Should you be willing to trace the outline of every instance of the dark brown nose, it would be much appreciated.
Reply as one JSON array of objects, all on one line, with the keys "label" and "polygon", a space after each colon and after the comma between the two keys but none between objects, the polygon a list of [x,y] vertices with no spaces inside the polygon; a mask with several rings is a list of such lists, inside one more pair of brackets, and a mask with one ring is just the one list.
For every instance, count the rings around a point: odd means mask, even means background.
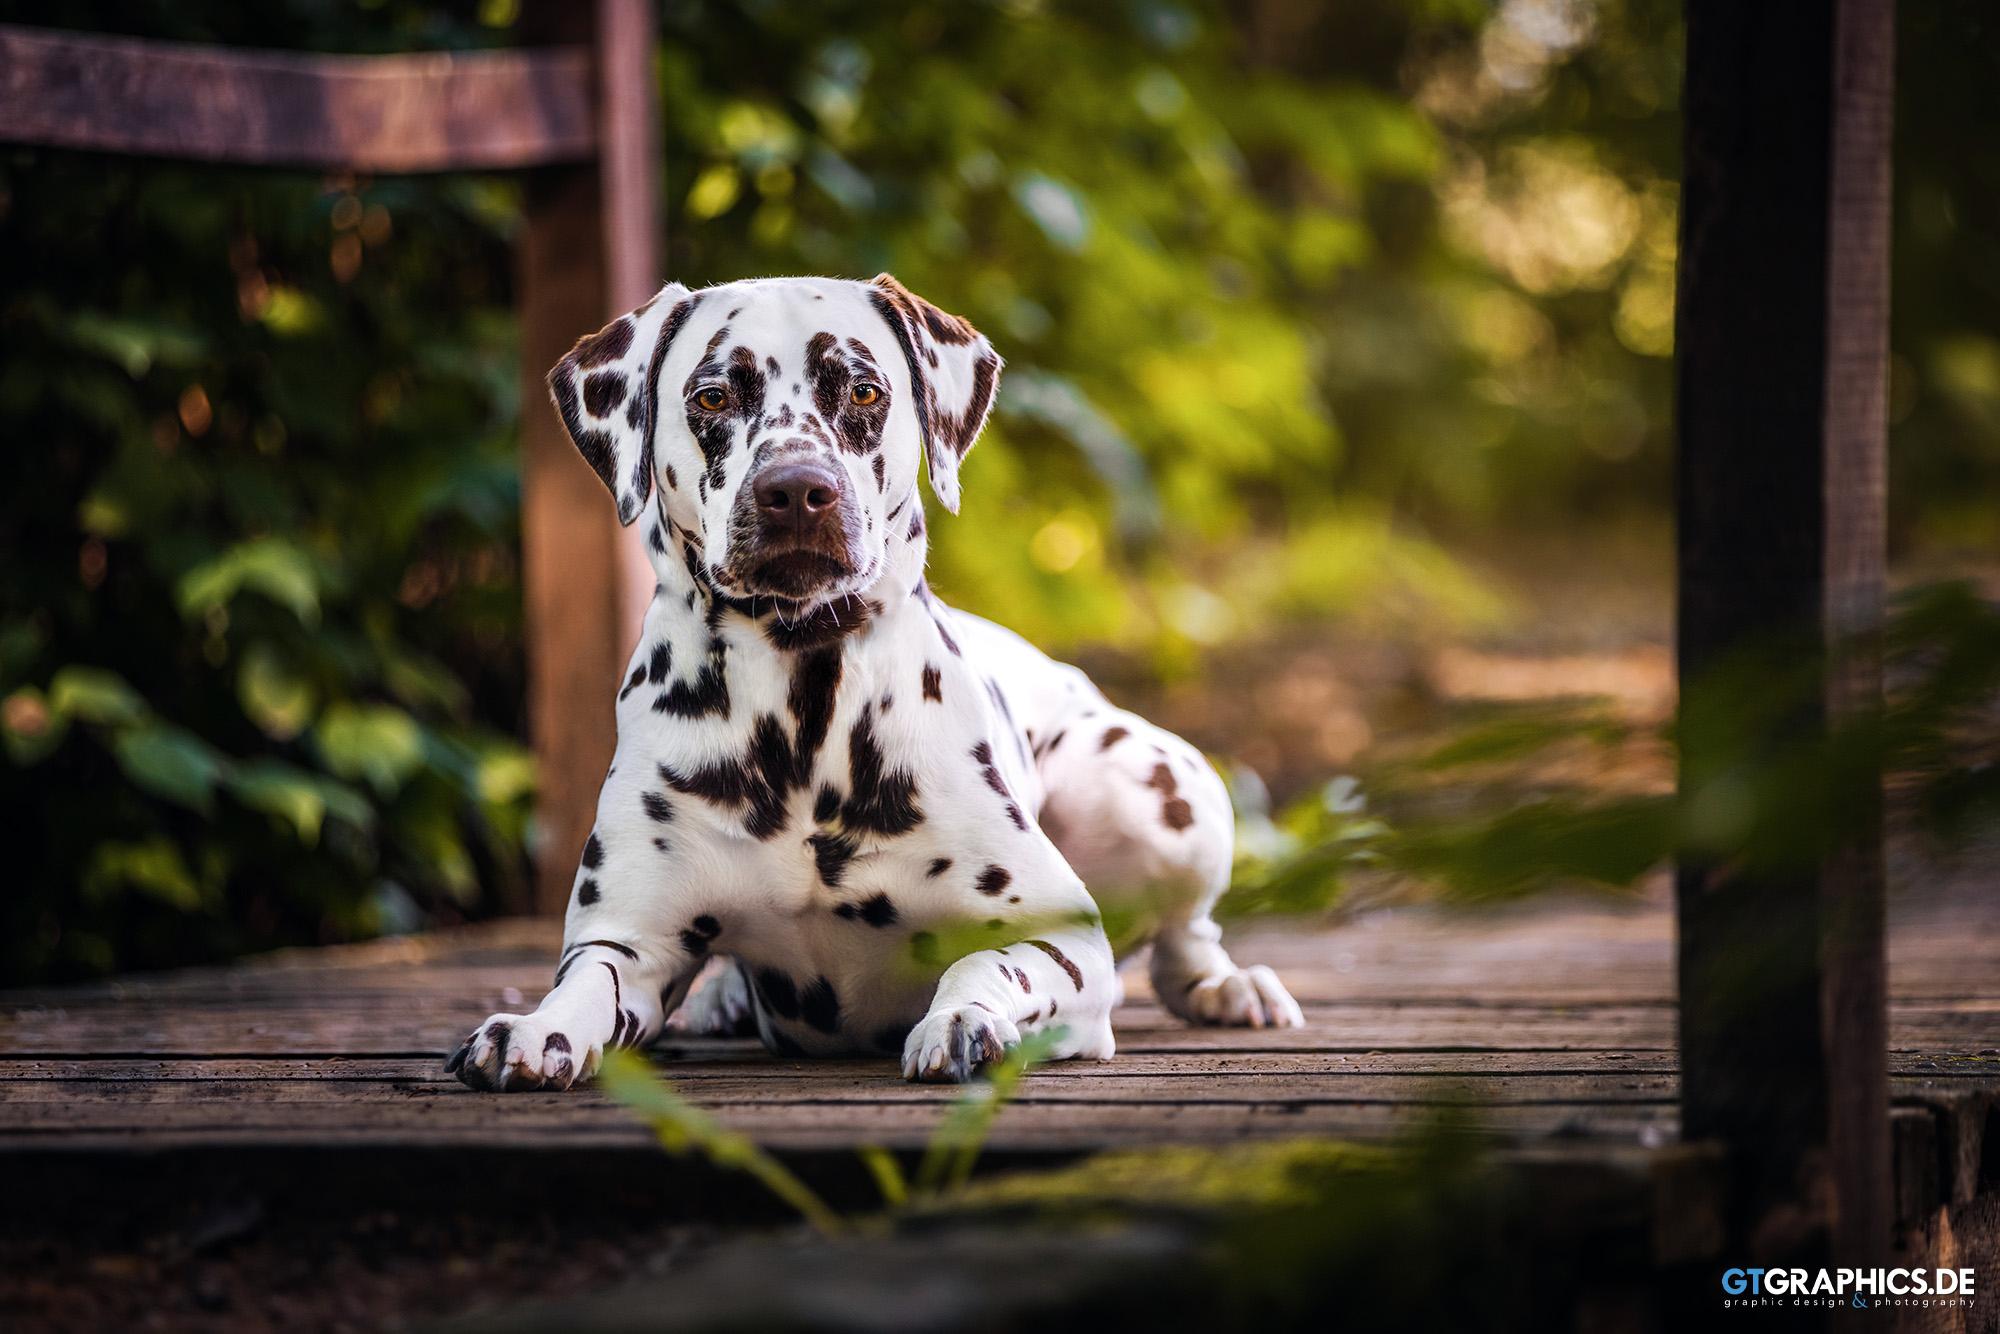
[{"label": "dark brown nose", "polygon": [[778,463],[764,470],[754,482],[753,494],[760,515],[768,526],[803,533],[815,527],[838,506],[840,491],[839,476],[827,465],[809,460],[793,460]]}]

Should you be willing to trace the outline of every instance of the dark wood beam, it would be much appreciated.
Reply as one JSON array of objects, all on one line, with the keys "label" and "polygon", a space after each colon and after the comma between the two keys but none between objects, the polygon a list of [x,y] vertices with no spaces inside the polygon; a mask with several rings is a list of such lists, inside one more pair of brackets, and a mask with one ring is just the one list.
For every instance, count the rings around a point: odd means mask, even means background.
[{"label": "dark wood beam", "polygon": [[586,47],[380,56],[337,56],[234,49],[0,26],[0,141],[213,162],[382,173],[411,173],[518,168],[588,160],[598,151],[589,51]]},{"label": "dark wood beam", "polygon": [[[1682,792],[1698,799],[1728,766],[1748,766],[1872,715],[1880,704],[1880,669],[1872,640],[1882,609],[1893,0],[1836,0],[1793,6],[1688,0],[1678,351],[1679,654],[1684,724],[1726,703],[1716,692],[1745,690],[1744,665],[1763,655],[1811,683],[1794,708],[1741,751],[1698,724],[1682,729]],[[1755,1264],[1829,1248],[1842,1265],[1875,1263],[1890,1244],[1880,775],[1862,772],[1836,798],[1853,814],[1820,864],[1751,872],[1732,859],[1686,860],[1678,872],[1684,1134],[1723,1141],[1739,1171],[1739,1239],[1761,1245]]]}]

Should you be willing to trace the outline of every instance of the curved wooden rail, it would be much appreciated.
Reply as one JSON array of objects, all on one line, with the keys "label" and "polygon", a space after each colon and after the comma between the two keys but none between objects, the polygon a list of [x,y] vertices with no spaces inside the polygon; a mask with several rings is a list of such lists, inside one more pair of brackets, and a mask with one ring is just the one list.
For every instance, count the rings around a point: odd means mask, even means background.
[{"label": "curved wooden rail", "polygon": [[241,164],[396,173],[519,168],[590,160],[598,153],[598,130],[589,50],[579,47],[449,53],[349,56],[245,50],[0,26],[0,141]]}]

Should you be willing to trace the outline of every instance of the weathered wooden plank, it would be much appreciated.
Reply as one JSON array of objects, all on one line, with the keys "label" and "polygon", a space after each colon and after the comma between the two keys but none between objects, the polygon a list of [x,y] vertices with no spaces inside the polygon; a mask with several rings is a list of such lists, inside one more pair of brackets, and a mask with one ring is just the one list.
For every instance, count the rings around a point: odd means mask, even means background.
[{"label": "weathered wooden plank", "polygon": [[[1253,1031],[1187,1028],[1157,1012],[1120,1016],[1117,1032],[1121,1056],[1145,1052],[1459,1051],[1671,1049],[1674,1021],[1672,1010],[1611,1008],[1582,1011],[1512,1011],[1498,1025],[1493,1011],[1473,1008],[1441,1007],[1406,1013],[1394,1024],[1372,1020],[1364,1011],[1342,1018],[1311,1011],[1304,1029]],[[427,1055],[442,1060],[477,1019],[427,1015],[390,1027],[337,1013],[247,1016],[222,1021],[201,1015],[49,1013],[0,1019],[0,1055],[85,1058],[104,1056],[254,1056]],[[1891,1048],[1902,1052],[1971,1056],[2000,1049],[1993,1014],[1899,1007],[1892,1011]]]},{"label": "weathered wooden plank", "polygon": [[[320,1105],[318,1116],[294,1104],[151,1104],[98,1109],[88,1123],[54,1103],[15,1109],[0,1130],[0,1152],[125,1145],[150,1150],[199,1144],[355,1144],[562,1148],[655,1147],[651,1134],[621,1108],[589,1095],[516,1095],[497,1116],[492,1100],[469,1095],[387,1101],[340,1115],[338,1105]],[[1441,1112],[1437,1104],[1284,1102],[1222,1103],[1013,1102],[1000,1112],[989,1144],[995,1148],[1069,1149],[1118,1144],[1209,1142],[1306,1135],[1381,1136],[1433,1121]],[[939,1103],[779,1106],[754,1098],[708,1108],[720,1121],[774,1149],[842,1148],[870,1142],[896,1148],[919,1147],[936,1129],[947,1108]],[[1594,1136],[1632,1142],[1642,1130],[1670,1135],[1675,1121],[1672,1104],[1546,1104],[1482,1108],[1467,1127],[1500,1136]]]},{"label": "weathered wooden plank", "polygon": [[[1372,913],[1354,922],[1309,931],[1255,923],[1231,933],[1231,948],[1242,960],[1272,964],[1305,999],[1349,1003],[1450,999],[1468,1003],[1669,1003],[1672,986],[1659,983],[1659,969],[1670,969],[1672,921],[1662,902],[1627,911],[1587,900],[1496,912],[1441,913],[1409,908]],[[441,1002],[476,1010],[510,986],[532,1000],[541,994],[558,948],[559,926],[544,919],[519,918],[429,935],[259,956],[233,967],[130,976],[91,986],[0,993],[0,1009],[173,999],[184,1004],[231,997],[257,1001],[289,995],[328,1000],[332,988],[345,997],[434,994]],[[1976,1002],[2000,989],[2000,933],[1975,896],[1960,893],[1939,901],[1900,902],[1890,945],[1892,995],[1901,1001]],[[1150,995],[1143,968],[1127,968],[1128,994],[1138,1001]]]},{"label": "weathered wooden plank", "polygon": [[[1500,1070],[1474,1074],[1363,1074],[1294,1064],[1288,1070],[1237,1069],[1220,1078],[1156,1065],[1142,1073],[1071,1062],[1039,1073],[1021,1086],[1017,1099],[1024,1102],[1117,1101],[1172,1103],[1298,1102],[1455,1104],[1471,1097],[1498,1104],[1647,1102],[1672,1099],[1676,1083],[1673,1074],[1608,1071],[1533,1073]],[[428,1073],[417,1079],[359,1079],[333,1075],[321,1079],[95,1080],[46,1079],[9,1083],[1,1100],[9,1107],[46,1103],[118,1106],[145,1103],[280,1101],[338,1106],[384,1099],[471,1095],[459,1083]],[[763,1099],[777,1106],[838,1102],[933,1105],[957,1096],[956,1091],[902,1080],[893,1061],[882,1059],[668,1068],[667,1074],[703,1105]],[[506,1099],[490,1100],[497,1116],[506,1116]]]},{"label": "weathered wooden plank", "polygon": [[589,52],[578,48],[372,56],[342,56],[244,50],[0,26],[0,141],[214,162],[387,173],[512,169],[586,160],[597,151],[598,134],[591,114]]},{"label": "weathered wooden plank", "polygon": [[[418,968],[350,970],[334,974],[259,974],[220,972],[159,984],[126,981],[86,987],[0,993],[0,1011],[37,1008],[81,1009],[139,1004],[174,1006],[182,1009],[278,1006],[338,1007],[365,1010],[405,1007],[416,997],[466,1013],[535,1003],[546,992],[551,970],[544,960],[521,965],[464,967],[443,962]],[[1520,1009],[1673,1007],[1672,999],[1635,990],[1599,989],[1570,984],[1536,987],[1516,979],[1489,989],[1468,978],[1455,988],[1409,985],[1357,988],[1336,975],[1292,968],[1281,975],[1300,1002],[1335,1010],[1456,1005],[1504,1011]],[[1891,997],[1899,1004],[1974,1010],[1995,1008],[1990,979],[2000,976],[2000,962],[1982,976],[1934,976],[1929,985],[1896,986]],[[1127,996],[1133,1005],[1150,1004],[1153,994],[1141,975],[1127,974]],[[1244,951],[1245,961],[1263,962],[1257,955]]]},{"label": "weathered wooden plank", "polygon": [[[233,1055],[444,1054],[457,1045],[483,1012],[351,1013],[338,1008],[248,1007],[225,1013],[203,1010],[177,1012],[138,1007],[13,1012],[0,1018],[0,1055]],[[1357,1007],[1337,1011],[1312,1008],[1305,1029],[1251,1031],[1189,1028],[1157,1010],[1134,1007],[1120,1013],[1115,1026],[1122,1050],[1362,1050],[1451,1046],[1468,1049],[1669,1047],[1672,1035],[1673,1013],[1664,1007],[1507,1010],[1502,1024],[1490,1008],[1439,1005],[1409,1008],[1394,1014]]]},{"label": "weathered wooden plank", "polygon": [[[1059,1060],[1036,1069],[1037,1080],[1076,1078],[1141,1081],[1162,1074],[1225,1079],[1238,1074],[1353,1074],[1357,1076],[1425,1074],[1482,1078],[1491,1074],[1675,1074],[1673,1052],[1223,1052],[1122,1052],[1107,1062]],[[0,1060],[0,1089],[16,1082],[166,1080],[397,1080],[453,1084],[441,1063],[429,1056],[333,1056],[324,1060],[287,1060],[283,1058],[109,1058],[66,1058],[47,1060]],[[704,1043],[681,1054],[653,1054],[661,1073],[677,1082],[721,1074],[740,1076],[746,1066],[780,1068],[778,1060],[751,1042]],[[2000,1076],[2000,1058],[1969,1058],[1937,1065],[1938,1058],[1911,1056],[1901,1072],[1944,1078]],[[785,1060],[784,1083],[839,1077],[855,1065],[835,1060]]]},{"label": "weathered wooden plank", "polygon": [[[1037,1079],[1146,1080],[1164,1073],[1189,1078],[1229,1079],[1245,1073],[1276,1075],[1296,1073],[1366,1076],[1442,1076],[1473,1081],[1505,1074],[1597,1076],[1675,1075],[1679,1069],[1671,1051],[1440,1051],[1412,1050],[1359,1053],[1222,1051],[1200,1052],[1123,1052],[1111,1063],[1057,1062],[1038,1069]],[[0,1106],[11,1096],[7,1088],[17,1083],[87,1080],[106,1082],[179,1082],[215,1079],[313,1082],[329,1079],[448,1084],[455,1082],[435,1057],[342,1056],[313,1060],[278,1058],[0,1059]],[[683,1055],[653,1053],[663,1075],[678,1084],[723,1075],[740,1077],[747,1070],[784,1072],[777,1091],[823,1078],[841,1079],[854,1068],[849,1062],[779,1062],[754,1044],[733,1042]],[[2000,1086],[2000,1056],[1899,1053],[1891,1057],[1890,1071],[1900,1095],[1949,1091],[1954,1084]]]}]

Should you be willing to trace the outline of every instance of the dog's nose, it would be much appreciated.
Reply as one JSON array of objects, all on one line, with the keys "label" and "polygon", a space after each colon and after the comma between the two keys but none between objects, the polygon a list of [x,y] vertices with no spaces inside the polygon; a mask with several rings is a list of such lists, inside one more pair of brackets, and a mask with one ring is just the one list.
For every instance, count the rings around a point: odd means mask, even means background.
[{"label": "dog's nose", "polygon": [[754,500],[761,516],[770,525],[804,532],[826,516],[838,505],[840,488],[838,475],[827,465],[810,460],[792,460],[769,467],[758,476],[753,487]]}]

